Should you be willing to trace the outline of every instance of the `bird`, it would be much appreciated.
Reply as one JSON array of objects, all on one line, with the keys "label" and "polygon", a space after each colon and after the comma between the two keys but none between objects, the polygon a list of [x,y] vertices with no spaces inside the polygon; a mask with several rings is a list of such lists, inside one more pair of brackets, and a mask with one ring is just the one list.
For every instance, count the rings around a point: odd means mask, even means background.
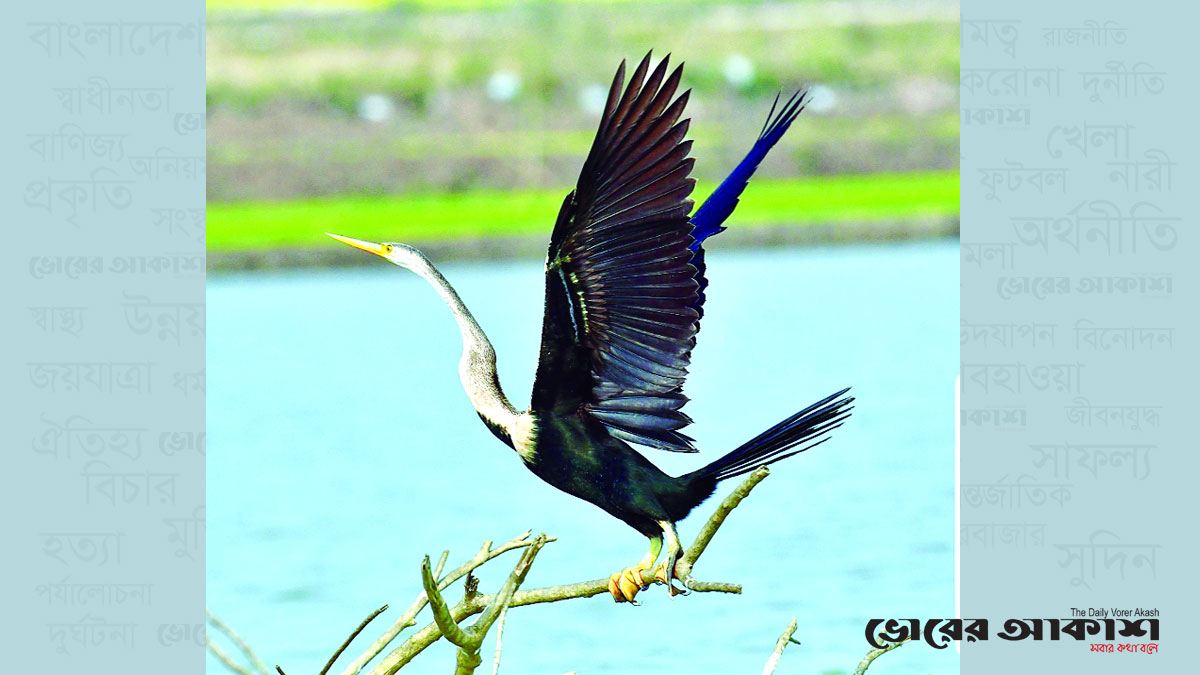
[{"label": "bird", "polygon": [[[693,421],[681,410],[687,401],[683,388],[703,311],[707,281],[702,243],[723,230],[756,167],[804,109],[808,93],[799,90],[781,105],[778,94],[761,132],[745,157],[693,214],[689,119],[681,117],[692,90],[676,95],[682,76],[682,63],[668,73],[669,54],[651,71],[648,52],[625,82],[626,62],[622,61],[611,84],[599,127],[574,189],[564,198],[551,234],[545,265],[545,304],[538,363],[529,408],[518,411],[500,388],[493,345],[453,287],[423,252],[403,243],[378,243],[327,233],[338,241],[383,258],[424,278],[445,302],[461,330],[463,349],[457,368],[463,388],[482,422],[532,473],[559,490],[596,505],[650,539],[650,549],[639,562],[609,576],[608,588],[615,601],[637,604],[636,595],[656,582],[667,585],[670,597],[686,592],[690,579],[678,579],[675,566],[683,548],[675,525],[715,492],[717,484],[825,443],[854,409],[847,388],[806,407],[698,470],[677,477],[666,474],[636,448],[696,453],[695,441],[680,431]],[[666,540],[667,554],[655,568]]]}]

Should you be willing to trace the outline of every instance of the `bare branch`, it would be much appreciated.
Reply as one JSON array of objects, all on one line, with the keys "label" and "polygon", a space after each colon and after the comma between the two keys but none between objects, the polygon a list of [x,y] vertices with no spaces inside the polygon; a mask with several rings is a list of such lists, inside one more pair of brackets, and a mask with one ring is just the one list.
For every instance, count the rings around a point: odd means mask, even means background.
[{"label": "bare branch", "polygon": [[225,652],[214,643],[211,638],[206,635],[206,645],[208,649],[224,666],[237,675],[256,675],[243,666],[237,663]]},{"label": "bare branch", "polygon": [[206,616],[209,623],[232,641],[244,655],[254,670],[260,675],[270,675],[266,665],[254,652],[245,641],[232,629],[206,609]]},{"label": "bare branch", "polygon": [[[596,596],[609,593],[607,577],[584,582],[514,592],[508,608]],[[442,634],[435,623],[430,623],[413,635],[386,656],[384,660],[371,671],[371,675],[391,675],[440,638]],[[495,599],[495,595],[477,595],[470,601],[463,601],[451,609],[451,616],[457,623],[468,617],[481,612]],[[740,593],[741,589],[737,584],[695,582],[691,588],[700,592],[717,592]]]},{"label": "bare branch", "polygon": [[[426,605],[431,605],[435,619],[390,651],[371,671],[371,675],[392,675],[416,656],[443,636],[459,647],[458,673],[472,673],[480,663],[479,648],[492,624],[510,608],[608,594],[609,578],[527,590],[519,590],[538,550],[554,538],[543,535],[531,540],[529,531],[493,549],[491,541],[485,541],[476,554],[464,564],[439,579],[449,553],[444,551],[434,570],[427,555],[422,563],[422,582],[425,589],[405,612],[361,655],[344,670],[342,675],[357,675],[373,660],[405,629],[416,624],[415,618]],[[675,574],[693,591],[704,592],[741,593],[742,587],[735,583],[698,581],[691,577],[692,568],[733,509],[770,473],[765,467],[760,467],[749,475],[718,507],[676,565]],[[500,591],[495,594],[467,593],[459,603],[450,607],[442,593],[448,586],[494,558],[516,548],[527,549]],[[368,618],[343,645],[326,666],[325,675],[330,665],[376,614]],[[470,629],[463,629],[460,624],[466,618],[481,613],[485,614]],[[268,675],[263,666],[257,675]],[[262,663],[253,657],[257,667]],[[494,667],[498,666],[499,650]]]},{"label": "bare branch", "polygon": [[[717,592],[739,594],[743,590],[739,584],[720,582],[704,582],[691,578],[691,570],[729,514],[770,472],[766,467],[760,467],[749,475],[718,507],[676,565],[676,576],[684,580],[688,588],[697,592]],[[508,604],[509,608],[590,597],[608,593],[608,577],[595,580],[515,592]],[[427,625],[394,649],[371,671],[371,675],[392,675],[443,635],[436,621]],[[497,599],[495,595],[479,595],[462,601],[450,609],[450,618],[457,623],[468,617],[482,612]]]},{"label": "bare branch", "polygon": [[517,589],[524,581],[532,564],[534,559],[547,540],[546,534],[541,534],[527,549],[493,601],[489,603],[480,619],[476,622],[474,629],[481,631],[480,640],[492,624],[500,613],[508,608]]},{"label": "bare branch", "polygon": [[436,624],[443,635],[453,644],[460,647],[464,647],[470,642],[470,637],[457,623],[451,616],[449,607],[433,579],[428,556],[426,556],[422,566],[422,579],[425,590]]},{"label": "bare branch", "polygon": [[909,640],[906,639],[879,649],[874,649],[867,653],[858,665],[853,674],[854,675],[863,675],[874,660],[883,654],[897,648]]},{"label": "bare branch", "polygon": [[[342,675],[357,675],[370,661],[383,652],[392,641],[405,629],[416,624],[415,617],[427,604],[427,596],[423,591],[411,605],[377,641],[344,670]],[[439,590],[443,590],[456,581],[481,565],[511,550],[532,545],[533,541],[528,538],[532,531],[527,531],[492,550],[490,540],[485,542],[473,558],[441,579],[438,584]],[[435,576],[439,576],[450,552],[444,551],[437,568]],[[547,541],[553,541],[554,537],[548,537]]]},{"label": "bare branch", "polygon": [[790,641],[797,628],[797,617],[792,617],[791,621],[777,641],[775,648],[773,652],[767,661],[761,675],[773,675],[785,648]]},{"label": "bare branch", "polygon": [[[682,579],[688,588],[698,591],[703,589],[694,587],[690,581],[691,570],[727,517],[756,486],[770,474],[769,470],[765,465],[750,473],[744,481],[724,499],[701,529],[693,543],[679,559],[675,571],[678,578]],[[723,592],[740,592],[740,585],[737,591],[713,588],[706,588],[702,590],[717,590]],[[698,584],[703,582],[692,582]]]},{"label": "bare branch", "polygon": [[[538,536],[525,552],[492,602],[486,606],[480,619],[470,628],[464,630],[451,615],[450,609],[435,582],[427,556],[422,565],[422,580],[438,629],[447,640],[459,647],[457,659],[456,675],[470,675],[482,662],[479,652],[483,641],[492,624],[507,607],[516,589],[524,580],[535,557],[547,540],[546,534]],[[472,603],[477,597],[471,584],[462,603]]]},{"label": "bare branch", "polygon": [[506,608],[501,612],[497,622],[497,626],[496,645],[493,662],[493,668],[492,675],[498,675],[502,651],[502,639],[504,626],[508,609]]},{"label": "bare branch", "polygon": [[483,662],[478,650],[468,650],[460,648],[457,653],[455,675],[472,675],[477,667]]},{"label": "bare branch", "polygon": [[[477,638],[474,661],[478,666],[478,645],[481,645],[492,625],[498,617],[502,618],[506,613],[515,592],[524,581],[532,564],[534,559],[546,542],[548,537],[542,533],[526,551],[505,582],[495,600],[484,610],[483,614],[471,629]],[[497,659],[495,666],[499,668]],[[495,657],[499,658],[499,651]]]},{"label": "bare branch", "polygon": [[[371,613],[368,617],[367,616],[334,653],[319,673],[319,675],[326,675],[343,652],[371,621],[387,610],[389,606],[385,604]],[[444,562],[445,556],[442,557]]]}]

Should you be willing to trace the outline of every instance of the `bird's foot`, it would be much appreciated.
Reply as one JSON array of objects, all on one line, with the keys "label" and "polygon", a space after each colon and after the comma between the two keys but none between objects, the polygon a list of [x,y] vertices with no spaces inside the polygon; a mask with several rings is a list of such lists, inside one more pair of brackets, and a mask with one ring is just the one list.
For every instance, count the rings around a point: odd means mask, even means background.
[{"label": "bird's foot", "polygon": [[[667,585],[669,596],[674,597],[678,595],[686,595],[691,592],[688,588],[688,583],[691,579],[681,579],[675,573],[675,561],[673,557],[672,559],[659,564],[656,568],[653,575],[652,580]],[[684,587],[678,589],[673,583],[674,580],[679,580]],[[668,564],[670,567],[670,572],[668,572]]]},{"label": "bird's foot", "polygon": [[616,602],[629,602],[635,606],[639,604],[635,599],[638,592],[648,587],[650,582],[645,579],[644,572],[649,568],[649,564],[639,564],[625,569],[610,576],[609,589]]}]

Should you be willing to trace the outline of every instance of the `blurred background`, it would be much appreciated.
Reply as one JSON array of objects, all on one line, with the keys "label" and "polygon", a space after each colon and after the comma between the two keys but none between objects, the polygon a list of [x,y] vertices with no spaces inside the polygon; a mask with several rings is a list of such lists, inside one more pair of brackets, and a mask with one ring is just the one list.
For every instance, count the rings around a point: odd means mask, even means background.
[{"label": "blurred background", "polygon": [[[386,601],[393,606],[346,653],[356,657],[418,594],[420,557],[449,548],[451,566],[469,557],[486,537],[503,541],[528,528],[559,537],[536,560],[527,588],[603,577],[641,557],[645,539],[591,505],[562,495],[534,478],[479,423],[456,380],[460,338],[444,306],[419,278],[323,237],[323,232],[419,245],[441,266],[496,345],[503,386],[518,407],[526,403],[535,368],[542,308],[542,259],[555,216],[588,151],[615,68],[649,51],[684,61],[700,202],[754,142],[777,92],[810,87],[813,102],[760,168],[723,234],[706,244],[711,285],[686,392],[701,457],[652,453],[651,459],[675,475],[695,468],[812,401],[851,384],[860,401],[854,416],[829,444],[781,464],[732,517],[696,568],[698,578],[745,583],[744,596],[697,595],[671,601],[656,587],[637,610],[601,599],[523,608],[508,616],[502,674],[757,673],[792,615],[800,626],[776,673],[850,673],[868,648],[862,632],[868,619],[954,616],[953,385],[958,366],[958,6],[938,0],[677,1],[353,0],[209,0],[207,37],[208,81],[208,605],[287,673],[316,671],[364,615]],[[873,674],[958,671],[956,652],[915,644],[885,655],[870,667]],[[401,672],[448,673],[454,651],[438,643]],[[497,586],[516,557],[483,567],[481,588]],[[711,504],[680,527],[690,541]],[[208,673],[227,672],[210,655]]]},{"label": "blurred background", "polygon": [[753,195],[739,210],[739,232],[728,237],[745,243],[954,234],[958,215],[958,8],[954,1],[812,0],[799,2],[701,1],[622,2],[618,1],[411,0],[398,3],[367,0],[210,0],[208,28],[208,244],[213,268],[358,261],[316,237],[336,224],[362,238],[397,237],[455,255],[543,254],[546,235],[591,143],[611,78],[621,58],[636,61],[649,50],[686,62],[684,86],[694,89],[689,106],[699,200],[732,168],[752,143],[778,92],[810,87],[812,104],[759,171]]}]

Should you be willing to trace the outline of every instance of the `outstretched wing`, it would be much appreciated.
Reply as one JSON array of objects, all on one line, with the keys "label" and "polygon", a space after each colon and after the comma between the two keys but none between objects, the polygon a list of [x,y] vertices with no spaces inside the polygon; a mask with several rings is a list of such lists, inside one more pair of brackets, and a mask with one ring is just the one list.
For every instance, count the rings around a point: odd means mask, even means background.
[{"label": "outstretched wing", "polygon": [[692,264],[697,268],[698,295],[696,306],[699,315],[703,315],[704,292],[708,284],[705,274],[703,242],[709,237],[720,233],[726,229],[723,224],[737,206],[741,195],[758,166],[803,110],[808,100],[807,91],[797,91],[779,108],[779,96],[777,95],[760,135],[746,156],[703,203],[691,217],[693,242],[691,246],[693,253]]},{"label": "outstretched wing", "polygon": [[688,98],[688,91],[674,99],[682,68],[667,74],[666,58],[648,76],[650,54],[635,69],[624,90],[624,62],[614,79],[599,129],[574,191],[565,199],[551,238],[546,265],[546,304],[540,357],[532,401],[533,409],[587,415],[605,425],[613,435],[635,443],[673,451],[694,452],[690,439],[677,431],[692,422],[680,409],[687,401],[682,391],[698,324],[697,270],[692,264],[691,179],[690,141],[683,140],[689,121],[679,119]]}]

